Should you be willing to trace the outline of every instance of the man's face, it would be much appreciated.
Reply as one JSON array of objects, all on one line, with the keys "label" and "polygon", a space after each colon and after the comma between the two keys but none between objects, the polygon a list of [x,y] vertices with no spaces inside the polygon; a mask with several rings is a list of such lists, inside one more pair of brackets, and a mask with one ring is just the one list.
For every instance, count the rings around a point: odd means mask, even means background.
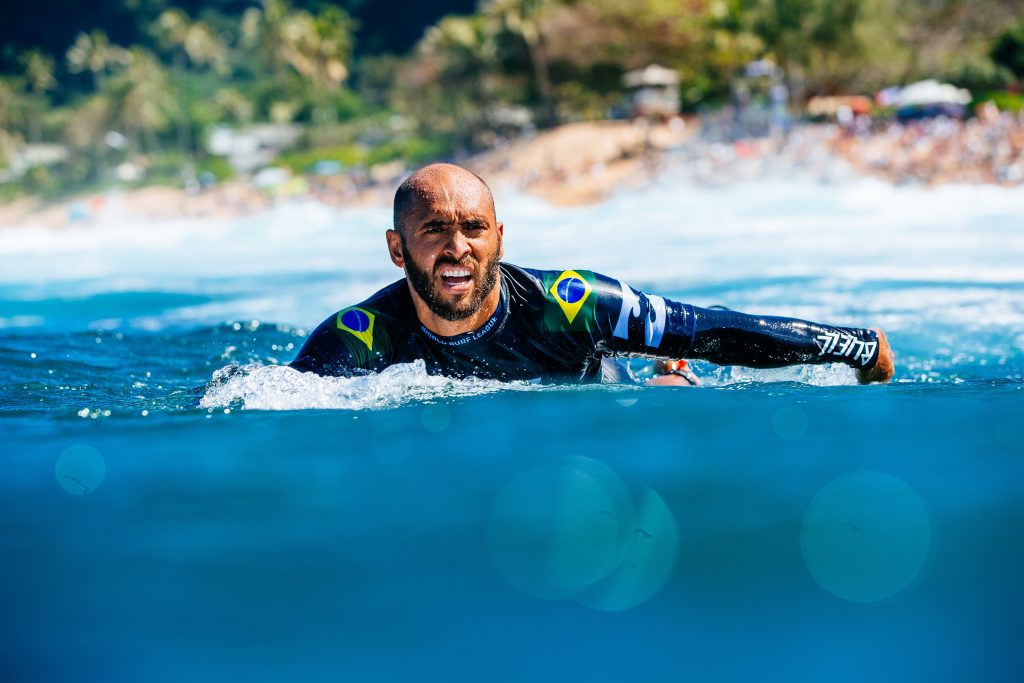
[{"label": "man's face", "polygon": [[388,239],[393,261],[404,269],[413,289],[435,315],[449,321],[465,320],[478,312],[486,299],[498,284],[503,227],[495,218],[494,209],[488,192],[477,182],[457,177],[450,182],[437,182],[437,192],[428,192],[406,213],[401,232],[389,231]]}]

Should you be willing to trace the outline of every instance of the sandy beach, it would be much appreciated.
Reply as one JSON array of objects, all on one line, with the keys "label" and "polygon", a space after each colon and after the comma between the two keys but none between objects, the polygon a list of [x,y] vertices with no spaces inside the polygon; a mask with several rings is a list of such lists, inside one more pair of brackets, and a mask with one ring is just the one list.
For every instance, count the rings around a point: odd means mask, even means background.
[{"label": "sandy beach", "polygon": [[465,165],[496,187],[512,187],[542,198],[555,205],[580,205],[600,201],[618,188],[644,186],[657,172],[661,155],[691,139],[698,129],[695,120],[685,121],[679,117],[666,124],[651,124],[644,122],[603,121],[569,124],[528,139],[517,141],[504,148],[482,154],[469,160]]},{"label": "sandy beach", "polygon": [[[664,124],[639,121],[597,121],[570,123],[526,138],[502,142],[494,149],[458,162],[485,178],[496,190],[513,190],[536,196],[554,205],[571,206],[598,203],[618,189],[642,188],[658,175],[672,150],[687,149],[686,157],[694,161],[694,180],[716,184],[738,177],[767,173],[765,162],[778,159],[793,167],[845,164],[853,173],[883,178],[895,184],[912,184],[933,187],[948,183],[1019,185],[1024,183],[1024,116],[990,111],[966,122],[943,119],[898,124],[894,122],[845,128],[832,124],[798,125],[786,136],[749,139],[714,140],[700,133],[700,120],[676,118]],[[276,203],[304,197],[336,207],[389,204],[397,183],[410,170],[398,161],[370,168],[361,180],[346,176],[292,180],[274,188],[256,188],[247,180],[233,180],[195,193],[168,186],[120,189],[53,202],[28,197],[0,206],[0,227],[31,225],[57,228],[114,215],[154,220],[233,217],[258,213]]]},{"label": "sandy beach", "polygon": [[[642,186],[658,166],[658,158],[666,150],[681,144],[694,133],[696,125],[677,119],[668,124],[648,124],[644,122],[608,121],[572,123],[519,140],[460,162],[487,179],[496,188],[516,188],[558,205],[578,205],[599,201],[618,187]],[[306,195],[331,205],[346,206],[388,203],[398,182],[406,170],[403,165],[378,169],[376,182],[360,187],[343,178],[318,180],[273,192],[256,189],[246,180],[233,180],[201,192],[189,193],[180,188],[157,186],[92,194],[50,203],[37,198],[23,198],[0,207],[0,226],[39,225],[57,228],[66,226],[78,216],[86,219],[114,213],[155,220],[182,218],[218,218],[256,213],[281,200]]]}]

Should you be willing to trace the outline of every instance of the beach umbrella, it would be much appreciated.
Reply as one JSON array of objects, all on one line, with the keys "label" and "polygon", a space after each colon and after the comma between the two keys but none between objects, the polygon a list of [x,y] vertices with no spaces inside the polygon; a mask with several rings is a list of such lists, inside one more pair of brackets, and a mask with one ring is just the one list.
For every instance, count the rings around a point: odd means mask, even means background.
[{"label": "beach umbrella", "polygon": [[950,84],[940,83],[932,78],[906,86],[896,95],[894,103],[898,108],[908,107],[951,104],[956,105],[967,105],[971,100],[971,93],[965,89],[958,88]]}]

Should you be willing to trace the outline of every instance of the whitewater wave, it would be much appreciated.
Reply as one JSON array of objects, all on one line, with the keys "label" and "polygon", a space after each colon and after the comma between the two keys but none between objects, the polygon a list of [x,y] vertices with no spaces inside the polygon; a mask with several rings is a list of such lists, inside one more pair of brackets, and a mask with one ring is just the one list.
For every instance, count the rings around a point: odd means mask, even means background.
[{"label": "whitewater wave", "polygon": [[472,378],[458,379],[428,374],[422,359],[411,363],[393,365],[376,374],[353,377],[322,377],[312,373],[305,373],[286,366],[230,365],[216,371],[199,404],[202,409],[239,408],[251,410],[271,410],[328,409],[358,410],[395,408],[408,403],[476,396],[507,391],[521,391],[537,387],[527,382],[505,382]]},{"label": "whitewater wave", "polygon": [[[523,381],[509,382],[471,377],[454,378],[429,374],[422,359],[409,363],[390,366],[381,372],[355,377],[324,377],[280,365],[232,364],[216,370],[199,403],[202,409],[236,409],[276,411],[309,409],[374,410],[395,408],[408,404],[447,400],[506,392],[547,391],[604,391],[621,392],[678,390],[673,388],[648,388],[641,385],[581,385],[577,384],[545,385]],[[764,370],[737,367],[721,368],[705,363],[698,363],[703,388],[728,388],[766,383],[789,382],[821,387],[855,385],[856,380],[852,369],[839,365],[794,367]]]}]

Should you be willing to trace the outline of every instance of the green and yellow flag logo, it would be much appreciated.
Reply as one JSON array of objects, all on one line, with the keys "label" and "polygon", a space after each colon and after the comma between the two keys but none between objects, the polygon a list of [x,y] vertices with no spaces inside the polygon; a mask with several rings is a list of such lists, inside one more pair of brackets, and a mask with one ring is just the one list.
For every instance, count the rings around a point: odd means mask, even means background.
[{"label": "green and yellow flag logo", "polygon": [[544,318],[544,328],[551,331],[583,331],[589,329],[594,317],[597,295],[593,293],[592,279],[594,275],[588,271],[579,272],[574,270],[566,270],[552,280],[552,273],[543,277],[548,301]]},{"label": "green and yellow flag logo", "polygon": [[350,307],[339,312],[337,318],[337,327],[353,335],[365,344],[368,350],[372,350],[373,344],[374,314],[364,309],[357,307]]},{"label": "green and yellow flag logo", "polygon": [[557,303],[564,313],[569,323],[572,324],[592,292],[592,287],[580,274],[572,270],[566,270],[559,276],[549,290]]}]

